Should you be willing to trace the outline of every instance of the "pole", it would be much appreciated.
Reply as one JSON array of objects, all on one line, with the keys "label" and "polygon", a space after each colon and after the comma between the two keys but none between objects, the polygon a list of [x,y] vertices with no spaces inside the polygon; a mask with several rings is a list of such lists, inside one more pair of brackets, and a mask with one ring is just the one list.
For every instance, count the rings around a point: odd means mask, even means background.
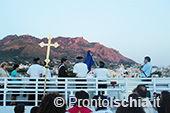
[{"label": "pole", "polygon": [[43,95],[45,95],[46,90],[46,86],[47,76],[48,67],[46,67],[45,77],[44,86],[44,91]]}]

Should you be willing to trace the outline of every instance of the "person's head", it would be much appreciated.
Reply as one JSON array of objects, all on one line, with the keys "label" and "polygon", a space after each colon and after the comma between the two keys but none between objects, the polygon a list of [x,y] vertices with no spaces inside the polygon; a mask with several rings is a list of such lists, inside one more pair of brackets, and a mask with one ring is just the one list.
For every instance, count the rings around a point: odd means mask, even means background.
[{"label": "person's head", "polygon": [[[60,96],[59,93],[53,92],[54,93],[49,93],[44,96],[41,103],[40,107],[38,111],[38,113],[65,113],[66,111],[66,105],[65,103],[62,107],[58,107],[54,105],[54,101],[58,96],[58,98],[62,98],[64,100],[64,104],[65,102],[64,98],[61,94]],[[58,101],[58,104],[63,104],[63,101]]]},{"label": "person's head", "polygon": [[102,61],[100,61],[99,64],[100,64],[100,68],[103,68],[105,65],[106,64]]},{"label": "person's head", "polygon": [[[89,94],[87,92],[83,91],[77,91],[75,95],[75,96],[77,100],[77,101],[76,105],[79,106],[77,105],[83,106],[83,100],[88,99],[89,99]],[[86,100],[84,104],[88,104]],[[81,101],[78,101],[79,100]],[[78,103],[79,102],[81,103]]]},{"label": "person's head", "polygon": [[14,111],[16,113],[24,113],[25,111],[25,105],[23,104],[19,104],[15,106]]},{"label": "person's head", "polygon": [[[130,94],[128,97],[128,102],[123,103],[126,105],[127,104],[129,105],[127,107],[123,107],[123,105],[120,106],[116,111],[116,113],[145,113],[143,108],[138,105],[142,105],[138,103],[140,102],[139,98],[140,100],[140,96],[137,94]],[[136,101],[137,102],[134,101],[135,99]]]},{"label": "person's head", "polygon": [[[140,98],[141,100],[141,97],[137,94],[130,94],[128,97],[128,102],[131,103],[129,102],[133,99],[137,101],[136,105],[137,104],[140,102],[138,102]],[[135,106],[133,101],[132,106],[133,108]]]},{"label": "person's head", "polygon": [[8,66],[9,65],[5,62],[4,61],[1,65],[1,69],[2,67],[5,71],[6,69]]},{"label": "person's head", "polygon": [[160,97],[160,104],[158,105],[162,106],[166,106],[164,107],[165,113],[170,113],[170,93],[167,91],[162,91]]},{"label": "person's head", "polygon": [[39,107],[37,106],[34,107],[33,106],[30,112],[31,113],[38,113]]},{"label": "person's head", "polygon": [[170,102],[170,93],[167,91],[162,91],[160,97],[160,103],[163,103],[161,104],[165,103]]},{"label": "person's head", "polygon": [[139,96],[143,97],[141,98],[146,98],[147,94],[147,90],[145,85],[138,85],[136,89]]},{"label": "person's head", "polygon": [[151,58],[148,56],[147,55],[144,59],[144,63],[146,63],[151,62]]},{"label": "person's head", "polygon": [[[97,95],[93,97],[93,100],[94,100],[92,104],[93,104],[93,106],[97,107],[97,108],[103,107],[104,105],[102,105],[103,103],[102,103],[104,100],[108,99],[104,96],[103,95]],[[99,101],[99,100],[101,100]],[[99,103],[100,102],[100,103]],[[101,105],[101,106],[100,106]]]},{"label": "person's head", "polygon": [[[139,106],[142,104],[139,104],[140,100],[139,101],[140,97],[138,94],[130,94],[128,98],[128,107],[126,108],[126,112],[124,113],[145,113],[143,107]],[[137,102],[134,101],[135,99],[136,101]]]},{"label": "person's head", "polygon": [[66,58],[62,58],[61,61],[62,64],[67,65],[67,59]]},{"label": "person's head", "polygon": [[19,69],[19,64],[14,64],[13,69],[14,70],[18,71]]},{"label": "person's head", "polygon": [[38,56],[37,58],[33,58],[35,59],[33,60],[35,64],[40,64],[40,58]]}]

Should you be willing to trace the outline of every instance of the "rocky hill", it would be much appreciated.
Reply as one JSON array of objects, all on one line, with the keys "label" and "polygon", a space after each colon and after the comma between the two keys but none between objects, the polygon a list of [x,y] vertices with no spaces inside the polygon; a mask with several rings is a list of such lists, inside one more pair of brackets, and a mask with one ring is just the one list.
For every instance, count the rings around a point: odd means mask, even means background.
[{"label": "rocky hill", "polygon": [[[93,56],[96,61],[104,60],[107,64],[114,63],[121,64],[133,64],[136,62],[126,57],[125,57],[119,53],[120,52],[112,48],[104,47],[106,46],[99,44],[101,43],[90,43],[82,37],[71,38],[69,37],[58,37],[52,39],[52,43],[58,42],[61,45],[57,48],[51,47],[51,51],[50,58],[53,62],[60,60],[60,58],[65,57],[67,57],[68,61],[75,62],[75,57],[79,55],[81,55],[85,57],[88,50],[91,50]],[[46,55],[46,47],[42,48],[37,45],[41,42],[47,42],[47,38],[40,39],[33,36],[27,35],[23,35],[19,36],[15,35],[9,35],[0,40],[0,62],[5,61],[10,61],[20,63],[27,63],[31,61],[35,57],[39,57],[44,60]]]}]

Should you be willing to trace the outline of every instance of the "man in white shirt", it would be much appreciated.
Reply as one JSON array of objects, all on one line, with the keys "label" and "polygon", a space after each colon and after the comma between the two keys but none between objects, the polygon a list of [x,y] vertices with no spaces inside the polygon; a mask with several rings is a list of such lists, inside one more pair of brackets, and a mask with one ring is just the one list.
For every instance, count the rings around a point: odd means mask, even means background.
[{"label": "man in white shirt", "polygon": [[[79,62],[74,65],[73,70],[74,75],[78,78],[86,78],[87,77],[88,69],[87,65],[86,64],[81,61],[83,61],[83,57],[82,56],[78,56],[77,59],[78,61]],[[76,84],[77,88],[85,88],[87,87],[83,87],[81,86],[86,86],[86,84]],[[82,79],[78,79],[75,81],[80,82],[86,82],[86,80]]]},{"label": "man in white shirt", "polygon": [[40,58],[35,58],[34,60],[34,64],[32,64],[29,68],[27,72],[28,77],[42,77],[43,75],[43,69],[41,65],[39,65],[40,63]]},{"label": "man in white shirt", "polygon": [[[35,58],[34,60],[34,64],[32,64],[29,68],[27,72],[28,77],[32,77],[30,78],[34,77],[38,78],[36,77],[42,77],[44,72],[43,70],[44,70],[43,66],[40,65],[40,58]],[[30,94],[29,96],[29,100],[32,100],[30,101],[35,100],[35,95],[34,94]],[[27,104],[32,105],[36,104],[34,103],[36,102],[30,102]],[[41,100],[42,95],[38,95],[38,98]],[[30,79],[30,81],[35,81],[35,79]],[[32,83],[31,83],[30,85],[36,85]],[[34,89],[34,87],[31,87],[29,88]],[[41,80],[39,81],[44,81],[42,80]],[[32,92],[31,92],[29,93],[34,93]],[[40,88],[42,88],[41,86]]]},{"label": "man in white shirt", "polygon": [[95,68],[94,76],[97,78],[106,78],[110,77],[110,73],[108,69],[104,68],[105,64],[104,62],[100,61],[99,64],[100,62],[100,67],[96,69]]},{"label": "man in white shirt", "polygon": [[[106,79],[106,80],[99,80],[101,83],[103,81],[104,82],[108,79],[107,78],[111,77],[110,76],[110,73],[108,69],[104,68],[105,64],[103,61],[98,62],[100,63],[100,67],[96,69],[95,70],[94,74],[96,78],[99,78]],[[99,83],[98,88],[107,88],[107,84],[100,84]],[[103,90],[101,95],[105,94],[104,93],[104,92]],[[99,94],[100,96],[100,92],[98,92]]]},{"label": "man in white shirt", "polygon": [[78,63],[75,64],[73,68],[73,72],[76,77],[81,78],[86,78],[87,76],[88,68],[86,64],[82,62],[83,57],[79,56],[77,57]]}]

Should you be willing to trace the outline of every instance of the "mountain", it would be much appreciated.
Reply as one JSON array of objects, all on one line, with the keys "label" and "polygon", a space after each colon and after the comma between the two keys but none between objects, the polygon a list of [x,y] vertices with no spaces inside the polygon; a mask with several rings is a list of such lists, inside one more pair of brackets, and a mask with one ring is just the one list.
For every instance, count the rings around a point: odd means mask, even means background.
[{"label": "mountain", "polygon": [[[58,61],[63,57],[67,57],[68,61],[75,62],[75,57],[79,55],[81,55],[85,57],[88,50],[91,50],[92,54],[94,58],[97,62],[101,60],[105,61],[108,64],[112,63],[121,64],[133,64],[136,62],[126,57],[125,57],[118,52],[117,50],[110,48],[104,46],[99,43],[90,43],[82,37],[71,38],[69,37],[58,37],[52,39],[52,43],[58,42],[61,45],[57,48],[51,47],[50,56],[50,58],[53,62]],[[46,55],[46,47],[42,48],[38,45],[39,43],[43,41],[43,42],[47,43],[47,39],[46,38],[40,39],[33,36],[27,35],[19,35],[21,36],[14,35],[11,35],[7,36],[1,40],[0,41],[0,62],[4,61],[8,61],[21,63],[27,63],[31,61],[35,57],[40,57],[41,59],[45,59]]]}]

